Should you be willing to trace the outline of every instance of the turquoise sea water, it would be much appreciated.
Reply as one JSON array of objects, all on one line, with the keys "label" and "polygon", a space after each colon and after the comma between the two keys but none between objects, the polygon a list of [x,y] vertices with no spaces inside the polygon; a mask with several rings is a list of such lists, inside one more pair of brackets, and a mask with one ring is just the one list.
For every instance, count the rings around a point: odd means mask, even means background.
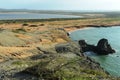
[{"label": "turquoise sea water", "polygon": [[80,18],[83,16],[79,16],[67,15],[53,14],[45,14],[31,13],[0,13],[0,20],[5,20],[18,19],[43,19],[56,18]]},{"label": "turquoise sea water", "polygon": [[89,56],[94,59],[95,59],[95,61],[99,62],[101,66],[102,67],[108,72],[112,75],[115,76],[120,76],[120,26],[115,27],[101,28],[92,28],[80,30],[75,31],[70,34],[71,39],[74,40],[78,40],[82,39],[86,40],[89,44],[93,44],[96,45],[98,41],[102,38],[104,38],[108,39],[108,40],[112,47],[113,48],[116,50],[116,53],[103,56],[99,56],[95,55]]}]

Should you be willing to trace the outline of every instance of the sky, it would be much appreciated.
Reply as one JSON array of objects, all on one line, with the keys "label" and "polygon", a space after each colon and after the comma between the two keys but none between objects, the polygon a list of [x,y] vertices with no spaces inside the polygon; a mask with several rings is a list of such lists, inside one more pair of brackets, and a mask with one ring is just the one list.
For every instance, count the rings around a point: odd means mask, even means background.
[{"label": "sky", "polygon": [[113,11],[120,11],[120,0],[0,0],[0,8],[11,9],[29,9],[44,10],[91,10],[96,11],[94,10],[101,11],[106,11],[104,10],[110,11],[108,10]]}]

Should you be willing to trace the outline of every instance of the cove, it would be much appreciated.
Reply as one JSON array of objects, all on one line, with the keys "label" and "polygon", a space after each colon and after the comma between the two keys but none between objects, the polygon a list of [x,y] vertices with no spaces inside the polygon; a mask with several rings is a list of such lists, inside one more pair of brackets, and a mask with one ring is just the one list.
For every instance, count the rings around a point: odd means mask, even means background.
[{"label": "cove", "polygon": [[[112,75],[118,77],[120,77],[120,26],[111,26],[113,27],[101,28],[91,28],[78,30],[71,32],[70,37],[73,41],[83,40],[83,39],[87,41],[88,45],[89,44],[97,45],[97,43],[101,38],[105,38],[108,39],[109,42],[113,49],[114,48],[116,51],[116,53],[107,55],[102,55],[100,56],[96,55],[87,55],[89,56],[95,60],[97,62],[101,64],[99,65]],[[86,54],[90,54],[90,52],[88,53]],[[91,53],[92,54],[94,53]]]}]

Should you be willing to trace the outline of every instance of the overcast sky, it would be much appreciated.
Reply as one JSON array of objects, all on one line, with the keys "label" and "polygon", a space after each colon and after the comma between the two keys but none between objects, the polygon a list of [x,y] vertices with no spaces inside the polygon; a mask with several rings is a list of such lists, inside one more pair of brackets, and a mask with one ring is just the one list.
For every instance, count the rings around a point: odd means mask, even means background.
[{"label": "overcast sky", "polygon": [[97,11],[102,10],[110,10],[114,11],[119,10],[120,12],[120,0],[0,0],[0,8],[13,9],[31,9],[46,10],[99,10]]}]

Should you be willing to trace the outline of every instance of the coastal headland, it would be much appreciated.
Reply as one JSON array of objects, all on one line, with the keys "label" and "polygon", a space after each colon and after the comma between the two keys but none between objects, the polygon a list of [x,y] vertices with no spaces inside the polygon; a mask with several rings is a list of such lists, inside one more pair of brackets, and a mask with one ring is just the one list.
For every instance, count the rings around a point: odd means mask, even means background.
[{"label": "coastal headland", "polygon": [[90,19],[84,18],[86,19],[61,19],[35,20],[4,20],[6,21],[1,20],[0,23],[0,68],[0,80],[8,80],[6,79],[15,80],[36,80],[40,79],[49,80],[98,80],[102,79],[115,80],[120,79],[110,75],[102,68],[101,68],[99,63],[97,63],[93,60],[86,56],[84,56],[81,52],[80,45],[78,45],[78,42],[72,41],[67,34],[68,33],[75,30],[92,27],[100,28],[101,27],[105,27],[120,26],[120,18],[88,18]]}]

